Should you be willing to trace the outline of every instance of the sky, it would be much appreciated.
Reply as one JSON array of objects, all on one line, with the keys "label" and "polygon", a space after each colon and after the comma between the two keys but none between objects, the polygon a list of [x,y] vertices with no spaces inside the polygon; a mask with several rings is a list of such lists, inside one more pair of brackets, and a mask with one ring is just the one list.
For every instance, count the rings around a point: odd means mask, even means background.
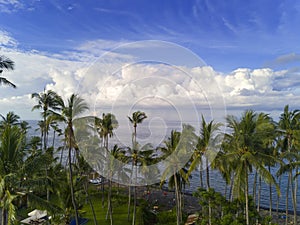
[{"label": "sky", "polygon": [[164,1],[122,0],[109,1],[105,0],[66,1],[54,0],[0,0],[0,54],[8,57],[15,62],[15,69],[11,71],[4,71],[2,75],[17,85],[17,89],[4,86],[0,86],[0,114],[4,115],[9,111],[13,111],[25,119],[39,119],[39,111],[32,112],[31,108],[36,102],[31,97],[31,93],[52,89],[66,99],[74,92],[83,97],[90,105],[90,113],[98,114],[102,111],[109,111],[124,119],[134,110],[145,110],[154,124],[166,119],[172,119],[184,121],[194,121],[199,119],[201,113],[217,120],[223,120],[227,114],[240,114],[243,110],[252,109],[269,113],[278,118],[285,105],[289,104],[292,109],[300,107],[300,2],[289,0],[257,0],[249,1],[227,0],[168,0]]}]

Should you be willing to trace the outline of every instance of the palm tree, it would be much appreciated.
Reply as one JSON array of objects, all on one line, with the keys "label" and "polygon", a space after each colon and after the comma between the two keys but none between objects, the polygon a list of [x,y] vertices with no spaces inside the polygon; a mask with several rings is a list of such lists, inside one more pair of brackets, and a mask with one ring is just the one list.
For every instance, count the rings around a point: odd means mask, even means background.
[{"label": "palm tree", "polygon": [[299,160],[299,154],[297,150],[299,147],[300,122],[300,111],[296,110],[290,111],[288,104],[284,108],[284,112],[281,114],[277,129],[279,134],[281,153],[282,151],[281,158],[287,160],[287,164],[282,166],[278,172],[278,175],[282,175],[284,172],[288,172],[288,183],[286,191],[286,225],[288,222],[288,202],[289,190],[291,191],[294,213],[294,224],[297,224],[297,207],[296,203],[297,201],[296,197],[297,191],[297,182],[294,182],[293,171],[297,173],[298,165],[292,166],[295,162]]},{"label": "palm tree", "polygon": [[137,126],[138,124],[144,122],[142,121],[148,117],[146,116],[145,112],[137,111],[135,112],[133,112],[132,117],[130,117],[128,116],[129,121],[133,124],[134,129],[133,136],[133,143],[137,142],[136,141],[137,133]]},{"label": "palm tree", "polygon": [[194,133],[194,128],[188,125],[184,125],[181,133],[172,129],[171,136],[164,142],[164,146],[158,149],[163,153],[162,158],[167,163],[164,171],[161,178],[161,186],[169,175],[169,179],[168,183],[170,188],[175,187],[176,212],[177,218],[176,220],[178,225],[182,222],[182,206],[183,204],[181,196],[181,191],[184,184],[188,182],[188,172],[186,168],[188,160],[184,159],[189,156],[189,152],[193,152],[197,141],[197,137]]},{"label": "palm tree", "polygon": [[65,134],[66,140],[66,144],[68,148],[68,154],[69,174],[70,190],[72,202],[75,214],[76,225],[78,225],[78,214],[76,202],[74,194],[74,183],[72,165],[72,150],[75,149],[75,155],[77,155],[79,150],[75,138],[73,125],[75,120],[79,119],[80,114],[84,113],[88,108],[88,107],[84,100],[77,95],[76,94],[72,94],[70,98],[67,100],[66,104],[62,101],[60,102],[60,106],[62,110],[61,119],[66,125]]},{"label": "palm tree", "polygon": [[95,119],[95,126],[98,133],[101,139],[102,137],[103,141],[103,145],[106,150],[108,150],[109,144],[108,139],[112,137],[113,137],[113,130],[117,128],[118,126],[118,122],[114,114],[108,113],[107,114],[103,113],[101,119],[97,117]]},{"label": "palm tree", "polygon": [[[216,152],[211,147],[213,142],[216,137],[216,133],[221,125],[220,123],[215,123],[211,121],[207,124],[203,116],[202,114],[202,120],[200,134],[197,145],[192,158],[192,162],[189,169],[189,174],[196,169],[196,165],[202,166],[203,165],[202,158],[205,154],[206,177],[206,187],[207,191],[209,191],[210,185],[210,173],[209,171],[210,163],[216,154]],[[211,224],[211,211],[210,200],[209,203],[209,224]],[[200,168],[200,178],[202,174],[202,168]]]},{"label": "palm tree", "polygon": [[165,143],[165,147],[163,147],[160,149],[163,153],[163,157],[165,160],[168,156],[172,155],[173,157],[169,160],[171,160],[169,164],[174,166],[167,167],[162,176],[161,185],[165,182],[166,175],[164,174],[168,173],[172,174],[169,179],[169,186],[170,188],[174,187],[175,188],[176,210],[177,219],[176,220],[178,225],[182,222],[181,207],[182,206],[180,194],[181,190],[180,188],[182,182],[187,182],[187,180],[186,171],[182,168],[178,168],[177,165],[180,160],[180,158],[173,154],[176,150],[179,145],[181,133],[177,131],[173,130],[172,129],[171,134],[171,135]]},{"label": "palm tree", "polygon": [[[132,117],[130,117],[128,116],[129,121],[132,123],[134,130],[132,137],[132,149],[135,149],[137,146],[137,140],[136,142],[137,134],[137,125],[143,122],[143,120],[147,118],[147,117],[145,113],[146,112],[137,111],[133,112]],[[129,192],[128,209],[128,218],[129,220],[130,212],[130,208],[131,190],[131,186],[129,186]],[[135,224],[136,216],[136,205],[134,204],[133,218],[132,223],[133,225]],[[134,185],[134,202],[136,202],[136,188]]]},{"label": "palm tree", "polygon": [[[116,119],[115,115],[108,113],[107,114],[103,113],[102,118],[103,119],[100,119],[96,117],[95,120],[95,125],[101,139],[102,137],[103,141],[103,145],[106,152],[108,151],[109,147],[109,137],[113,137],[113,130],[117,128],[118,126],[118,122]],[[108,199],[108,205],[106,219],[107,219],[109,213],[110,217],[111,224],[113,224],[112,209],[111,195],[112,181],[111,182],[112,176],[112,171],[108,171],[110,180],[108,184],[109,184]],[[104,182],[102,182],[102,188],[104,188]],[[102,200],[102,204],[104,200],[104,198],[103,197]],[[114,166],[112,165],[111,165],[109,166]]]},{"label": "palm tree", "polygon": [[[113,137],[113,130],[117,128],[118,126],[118,122],[114,114],[108,113],[107,114],[103,113],[102,116],[102,118],[95,117],[95,128],[98,133],[100,138],[102,141],[104,149],[104,156],[106,159],[108,155],[106,153],[108,152],[109,148],[109,138]],[[104,207],[104,183],[103,181],[101,185],[102,189],[102,207]],[[108,205],[108,212],[110,212],[113,210],[109,210],[109,207],[111,207],[110,201],[111,201],[109,196],[108,200],[109,204]],[[112,215],[110,215],[111,220],[112,222]],[[109,184],[110,186],[110,181]]]},{"label": "palm tree", "polygon": [[[42,110],[41,114],[43,119],[40,123],[41,127],[41,136],[43,140],[43,151],[45,152],[47,151],[48,143],[48,137],[50,126],[50,122],[54,120],[51,118],[58,117],[58,114],[54,111],[61,110],[60,105],[62,104],[62,100],[60,96],[55,92],[51,90],[46,91],[45,89],[44,92],[40,93],[32,93],[31,97],[36,99],[38,103],[37,104],[33,106],[32,110],[38,110],[36,109]],[[48,188],[47,189],[47,200],[49,200],[50,196],[50,192]],[[46,175],[47,177],[48,169],[47,167],[50,165],[45,165],[46,167]]]},{"label": "palm tree", "polygon": [[[227,116],[227,122],[229,127],[232,131],[232,133],[227,135],[225,140],[229,145],[231,149],[229,151],[225,156],[228,162],[235,165],[234,172],[234,189],[240,199],[244,193],[245,205],[245,215],[246,225],[250,225],[249,214],[249,197],[248,199],[249,191],[248,176],[253,170],[253,168],[269,183],[277,184],[276,183],[274,178],[265,167],[264,160],[273,160],[272,157],[261,152],[263,145],[261,137],[265,131],[264,127],[270,122],[269,117],[265,114],[257,114],[250,110],[245,112],[240,120],[233,116]],[[279,192],[278,186],[276,185],[277,191]]]},{"label": "palm tree", "polygon": [[6,79],[6,78],[1,76],[4,69],[9,70],[13,70],[14,68],[14,62],[8,58],[4,56],[0,56],[0,85],[2,84],[10,86],[14,88],[16,88],[16,85]]},{"label": "palm tree", "polygon": [[9,112],[5,115],[7,116],[4,116],[0,114],[0,116],[2,120],[1,122],[0,120],[0,129],[2,129],[7,126],[19,125],[20,123],[20,117],[13,112]]},{"label": "palm tree", "polygon": [[14,221],[15,217],[15,208],[13,204],[13,200],[16,196],[16,187],[18,187],[17,183],[19,182],[19,173],[22,167],[24,154],[23,141],[24,135],[21,130],[18,126],[6,126],[2,132],[0,136],[0,200],[2,211],[2,225],[9,224]]},{"label": "palm tree", "polygon": [[37,100],[38,103],[34,106],[33,106],[32,110],[42,110],[41,114],[43,119],[42,125],[43,125],[41,132],[43,136],[43,148],[45,152],[47,148],[49,127],[50,123],[48,122],[53,120],[48,120],[49,117],[58,116],[58,114],[54,111],[58,111],[61,110],[61,105],[63,105],[63,102],[61,97],[55,92],[51,90],[46,91],[45,89],[44,92],[40,93],[32,93],[31,97]]}]

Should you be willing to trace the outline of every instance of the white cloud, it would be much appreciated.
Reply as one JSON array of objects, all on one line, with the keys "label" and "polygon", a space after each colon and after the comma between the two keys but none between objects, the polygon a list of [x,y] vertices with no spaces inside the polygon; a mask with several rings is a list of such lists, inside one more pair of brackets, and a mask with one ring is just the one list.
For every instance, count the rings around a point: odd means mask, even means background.
[{"label": "white cloud", "polygon": [[2,46],[11,47],[17,47],[18,43],[15,39],[11,37],[11,35],[7,32],[3,30],[0,30],[0,48],[1,46],[4,47]]},{"label": "white cloud", "polygon": [[16,11],[24,6],[22,2],[17,0],[0,0],[0,12],[5,13],[11,13]]},{"label": "white cloud", "polygon": [[[136,55],[132,55],[125,51],[108,52],[108,48],[116,46],[118,42],[99,40],[83,44],[73,51],[53,55],[34,51],[29,52],[21,51],[16,48],[17,42],[8,34],[2,31],[0,38],[2,44],[14,46],[2,48],[2,54],[12,59],[16,65],[15,71],[6,71],[3,75],[19,87],[15,89],[4,87],[0,89],[5,90],[2,94],[0,113],[14,110],[27,117],[34,103],[32,99],[28,98],[32,92],[39,92],[45,88],[54,90],[66,99],[74,92],[79,94],[90,104],[91,108],[95,107],[102,111],[106,109],[118,109],[122,106],[122,113],[127,116],[131,109],[141,107],[150,109],[155,107],[165,110],[183,110],[190,111],[195,109],[214,109],[249,108],[270,110],[281,108],[286,104],[291,103],[300,105],[299,95],[300,79],[299,73],[295,72],[291,74],[288,70],[275,71],[268,68],[255,69],[241,68],[235,70],[228,74],[224,74],[216,71],[211,66],[178,66],[169,64],[140,61]],[[138,43],[134,46],[128,46],[129,52],[140,51],[143,45]],[[178,46],[173,56],[177,57]],[[151,53],[155,51],[155,45],[150,45],[154,49]]]}]

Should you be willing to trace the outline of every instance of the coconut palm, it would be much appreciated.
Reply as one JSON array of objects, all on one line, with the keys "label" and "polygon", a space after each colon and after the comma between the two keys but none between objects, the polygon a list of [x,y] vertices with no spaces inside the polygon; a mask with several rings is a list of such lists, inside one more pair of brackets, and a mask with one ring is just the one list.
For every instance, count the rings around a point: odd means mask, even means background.
[{"label": "coconut palm", "polygon": [[10,224],[14,221],[15,217],[15,208],[13,204],[13,200],[16,196],[16,188],[19,181],[19,173],[22,167],[24,154],[23,141],[24,135],[21,130],[18,126],[6,126],[3,130],[0,136],[0,202],[2,210],[2,225]]},{"label": "coconut palm", "polygon": [[9,70],[13,70],[14,68],[14,62],[8,58],[4,56],[0,56],[0,85],[2,84],[10,86],[14,88],[16,88],[16,85],[6,79],[6,78],[1,76],[4,69]]},{"label": "coconut palm", "polygon": [[[207,123],[206,122],[203,116],[202,115],[202,120],[200,134],[197,145],[192,158],[192,162],[189,169],[189,174],[193,171],[194,171],[197,165],[199,165],[200,175],[201,178],[202,176],[202,167],[203,163],[202,160],[205,155],[206,177],[206,187],[207,191],[209,191],[210,185],[210,172],[209,168],[212,161],[211,159],[215,158],[216,152],[211,147],[213,142],[216,137],[216,133],[221,125],[220,123],[214,123],[214,121],[209,121],[211,122]],[[211,210],[210,201],[209,204],[209,224],[211,224]]]},{"label": "coconut palm", "polygon": [[181,207],[182,206],[180,194],[181,190],[180,187],[182,182],[187,182],[187,180],[186,171],[182,168],[178,168],[177,165],[180,160],[180,158],[173,154],[176,150],[179,145],[181,133],[177,131],[173,130],[172,129],[171,134],[171,135],[165,143],[165,147],[160,148],[160,149],[163,153],[163,158],[165,159],[171,155],[174,156],[169,160],[171,160],[169,164],[170,165],[164,172],[162,177],[161,186],[165,181],[166,175],[164,174],[168,173],[172,174],[169,179],[169,186],[170,188],[174,187],[175,188],[176,210],[177,219],[176,220],[178,225],[182,222]]},{"label": "coconut palm", "polygon": [[60,101],[60,106],[62,110],[61,116],[60,118],[66,125],[65,133],[66,145],[68,149],[69,179],[70,185],[70,189],[71,197],[75,215],[76,225],[78,225],[78,214],[76,202],[74,193],[74,181],[73,177],[72,160],[72,150],[75,149],[75,155],[77,155],[79,150],[75,138],[73,125],[76,120],[80,118],[78,117],[88,109],[88,107],[84,100],[77,95],[76,94],[72,94],[70,98],[69,98],[65,104],[63,101]]},{"label": "coconut palm", "polygon": [[[137,134],[137,125],[143,122],[143,120],[147,118],[146,113],[144,112],[138,111],[136,111],[132,113],[132,117],[127,116],[131,124],[133,125],[134,131],[132,135],[132,149],[135,149],[137,146],[137,140],[136,142]],[[130,212],[130,207],[131,201],[130,203],[131,195],[131,186],[129,186],[129,192],[128,209],[128,218],[129,220]],[[134,204],[133,220],[132,224],[134,225],[135,223],[136,211],[136,207]],[[134,192],[136,192],[136,187],[134,187]]]},{"label": "coconut palm", "polygon": [[[101,139],[102,137],[103,141],[103,145],[106,152],[108,151],[109,147],[109,138],[113,136],[113,130],[117,128],[118,126],[118,122],[113,114],[109,113],[105,114],[106,113],[103,113],[102,118],[103,119],[95,118],[95,125]],[[108,206],[106,218],[107,219],[109,213],[111,224],[113,224],[112,209],[111,195],[111,191],[112,181],[111,182],[112,176],[112,171],[108,171],[110,179],[109,183],[108,181],[109,186],[108,197]],[[104,182],[102,182],[102,187],[104,187]],[[113,165],[110,165],[110,161],[108,164],[113,167]],[[104,200],[104,198],[102,198],[102,203]],[[108,155],[107,156],[109,159]]]},{"label": "coconut palm", "polygon": [[[183,204],[181,194],[182,187],[188,182],[188,171],[186,168],[188,160],[193,152],[195,148],[197,141],[197,137],[194,132],[194,128],[188,125],[183,125],[182,132],[172,130],[169,138],[164,142],[164,146],[158,149],[163,153],[162,158],[166,163],[166,167],[161,177],[161,186],[169,176],[168,182],[169,188],[175,188],[176,212],[177,218],[176,220],[178,225],[182,222],[182,206]],[[188,159],[186,158],[188,155]]]},{"label": "coconut palm", "polygon": [[0,122],[0,129],[2,129],[7,126],[19,125],[20,123],[20,117],[13,112],[11,111],[6,114],[6,116],[4,116],[0,114],[0,116],[2,120]]},{"label": "coconut palm", "polygon": [[278,175],[282,175],[284,172],[288,172],[288,180],[286,192],[286,225],[288,222],[288,201],[289,191],[291,191],[294,213],[294,224],[297,224],[297,207],[296,203],[297,201],[296,197],[297,191],[298,186],[294,179],[293,171],[298,171],[298,165],[292,166],[296,161],[299,161],[299,155],[297,149],[299,149],[300,122],[300,111],[296,110],[290,111],[288,104],[284,108],[284,112],[281,114],[277,130],[278,130],[280,142],[279,143],[281,149],[282,155],[281,153],[281,158],[287,161],[286,165],[283,165],[278,172]]},{"label": "coconut palm", "polygon": [[[104,149],[104,156],[105,158],[109,156],[108,155],[107,153],[109,148],[109,138],[113,137],[113,130],[117,128],[118,126],[118,122],[114,114],[108,113],[107,114],[103,113],[101,118],[96,117],[95,120],[95,128],[98,133],[100,138],[101,138]],[[104,207],[104,183],[103,181],[101,185],[102,189],[102,207]],[[111,207],[111,204],[109,202],[108,206]],[[108,201],[110,201],[111,198],[109,196]],[[110,212],[113,210],[109,210],[109,208],[108,209],[108,212]],[[112,222],[112,215],[110,215],[111,220]],[[110,186],[110,181],[109,184]]]},{"label": "coconut palm", "polygon": [[[47,151],[48,143],[48,137],[50,126],[50,122],[53,121],[52,117],[56,117],[59,115],[54,111],[61,110],[60,106],[62,101],[61,97],[55,92],[51,90],[46,91],[45,89],[44,92],[40,93],[32,93],[31,97],[37,100],[37,104],[33,106],[32,110],[42,110],[41,114],[43,119],[44,120],[40,121],[41,137],[43,140],[43,151],[45,152]],[[47,200],[49,200],[50,196],[50,192],[48,188],[47,189]],[[50,165],[45,165],[46,167],[46,175],[47,177],[48,169],[47,167]]]},{"label": "coconut palm", "polygon": [[[241,120],[233,116],[227,116],[227,122],[229,127],[232,131],[232,133],[227,135],[225,141],[227,141],[231,149],[225,156],[228,163],[235,165],[234,172],[234,191],[240,199],[244,194],[245,204],[245,215],[246,225],[250,225],[249,214],[249,190],[248,177],[251,172],[255,169],[261,177],[269,183],[276,184],[275,179],[265,167],[264,160],[274,160],[271,156],[264,154],[261,150],[263,147],[263,143],[261,137],[265,131],[264,127],[269,123],[269,119],[267,115],[263,114],[257,114],[249,109],[243,114]],[[277,184],[277,191],[279,191]]]},{"label": "coconut palm", "polygon": [[137,133],[137,126],[138,124],[144,122],[142,121],[148,117],[146,116],[145,112],[137,111],[135,112],[133,112],[132,117],[130,117],[128,116],[129,121],[133,124],[134,129],[133,136],[133,143],[137,142],[136,141]]},{"label": "coconut palm", "polygon": [[109,138],[113,137],[113,130],[117,128],[118,126],[118,122],[114,114],[108,113],[107,114],[103,113],[101,119],[97,117],[95,119],[95,126],[98,133],[101,139],[102,137],[103,141],[103,145],[106,150],[108,150],[109,144],[108,139],[109,141]]},{"label": "coconut palm", "polygon": [[41,132],[43,136],[43,148],[45,152],[47,148],[48,139],[49,127],[50,124],[48,118],[55,115],[57,116],[57,114],[55,111],[61,110],[61,105],[63,105],[61,97],[55,92],[51,90],[46,91],[45,89],[44,92],[40,93],[32,93],[31,97],[37,100],[38,103],[34,106],[33,106],[32,110],[42,110],[41,114],[43,119],[42,125]]}]

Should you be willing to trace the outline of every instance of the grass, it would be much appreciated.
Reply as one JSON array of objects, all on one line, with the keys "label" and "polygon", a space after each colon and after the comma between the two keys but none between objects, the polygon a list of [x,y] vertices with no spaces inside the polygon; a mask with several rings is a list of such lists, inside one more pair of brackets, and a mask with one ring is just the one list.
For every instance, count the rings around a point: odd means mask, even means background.
[{"label": "grass", "polygon": [[[127,196],[121,195],[122,194],[117,195],[115,192],[112,199],[113,213],[113,224],[116,225],[131,225],[132,223],[132,218],[133,206],[131,206],[131,208],[130,221],[127,220],[127,211],[128,207],[127,202]],[[98,224],[105,225],[110,225],[110,220],[105,219],[107,210],[107,201],[105,197],[105,203],[103,208],[102,205],[102,194],[99,192],[91,195],[90,197],[92,201],[94,208]],[[87,225],[94,225],[93,214],[91,209],[88,203],[86,203],[83,207],[81,211],[85,212],[79,216],[89,219],[88,220]],[[137,211],[136,222],[137,225],[142,225],[143,223],[141,217],[141,212],[139,208],[140,207],[137,207]]]}]

